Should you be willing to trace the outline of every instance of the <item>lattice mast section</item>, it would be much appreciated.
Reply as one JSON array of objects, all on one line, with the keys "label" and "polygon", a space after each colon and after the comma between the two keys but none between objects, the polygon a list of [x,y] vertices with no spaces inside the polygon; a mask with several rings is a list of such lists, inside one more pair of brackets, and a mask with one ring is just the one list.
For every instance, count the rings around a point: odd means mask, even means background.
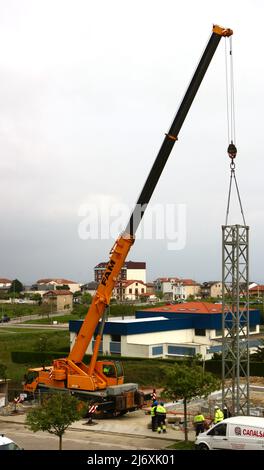
[{"label": "lattice mast section", "polygon": [[249,328],[249,296],[248,292],[249,274],[249,265],[248,261],[249,249],[249,227],[245,225],[223,225],[222,230],[222,296],[223,300],[222,307],[222,338],[223,342],[222,355],[222,406],[230,402],[231,396],[233,414],[240,415],[249,415],[249,348],[248,344]]}]

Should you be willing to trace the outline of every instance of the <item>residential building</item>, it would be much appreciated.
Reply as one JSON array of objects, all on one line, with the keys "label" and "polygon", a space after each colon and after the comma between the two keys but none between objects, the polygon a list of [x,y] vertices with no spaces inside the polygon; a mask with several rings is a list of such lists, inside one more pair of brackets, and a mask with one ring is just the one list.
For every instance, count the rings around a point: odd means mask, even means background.
[{"label": "residential building", "polygon": [[87,293],[88,293],[93,296],[96,292],[98,286],[98,282],[93,281],[86,283],[81,286],[81,290],[82,294]]},{"label": "residential building", "polygon": [[254,285],[251,287],[249,287],[249,293],[251,297],[256,297],[262,299],[264,296],[264,285]]},{"label": "residential building", "polygon": [[58,311],[62,311],[66,310],[71,311],[73,306],[73,294],[68,290],[51,290],[43,294],[43,302],[48,304],[51,305],[52,309],[53,312]]},{"label": "residential building", "polygon": [[201,297],[204,298],[210,297],[217,298],[222,298],[222,282],[220,281],[208,281],[210,282],[205,282],[201,284]]},{"label": "residential building", "polygon": [[155,292],[162,294],[164,298],[169,300],[173,300],[173,287],[180,279],[176,277],[160,277],[162,278],[157,278],[154,282],[154,286]]},{"label": "residential building", "polygon": [[[116,281],[138,280],[143,281],[141,282],[146,283],[146,262],[140,262],[128,261],[124,263],[124,264]],[[102,279],[103,273],[108,263],[106,262],[100,262],[94,269],[94,278],[96,282],[100,283]]]},{"label": "residential building", "polygon": [[81,287],[80,283],[78,283],[74,281],[62,278],[48,278],[44,279],[41,279],[36,282],[37,283],[32,286],[33,290],[39,291],[56,290],[57,288],[61,288],[64,286],[68,286],[70,291],[73,293],[80,291]]},{"label": "residential building", "polygon": [[[199,354],[206,360],[211,358],[214,352],[220,352],[222,348],[222,305],[200,302],[188,302],[183,304],[169,305],[137,311],[135,317],[126,317],[122,318],[110,317],[105,324],[103,338],[100,347],[100,352],[116,355],[151,358],[156,357],[167,358],[191,356]],[[249,316],[250,334],[249,346],[253,351],[260,342],[259,335],[260,312],[256,310],[250,310]],[[75,320],[69,322],[71,348],[73,346],[76,336],[82,324],[82,320]],[[93,340],[87,349],[87,354],[92,354],[94,342]]]},{"label": "residential building", "polygon": [[177,299],[185,300],[189,298],[189,297],[193,297],[193,299],[196,299],[199,295],[200,297],[200,284],[199,284],[195,281],[191,279],[181,279],[175,283],[172,288],[173,296],[173,300],[179,300]]},{"label": "residential building", "polygon": [[6,278],[0,278],[0,292],[8,292],[11,286],[12,282],[12,281]]},{"label": "residential building", "polygon": [[119,300],[137,300],[146,295],[146,284],[143,282],[139,280],[128,280],[126,281],[121,281],[117,282],[112,295],[115,298]]},{"label": "residential building", "polygon": [[146,293],[152,295],[156,294],[155,293],[155,288],[154,283],[150,282],[147,282],[146,285]]}]

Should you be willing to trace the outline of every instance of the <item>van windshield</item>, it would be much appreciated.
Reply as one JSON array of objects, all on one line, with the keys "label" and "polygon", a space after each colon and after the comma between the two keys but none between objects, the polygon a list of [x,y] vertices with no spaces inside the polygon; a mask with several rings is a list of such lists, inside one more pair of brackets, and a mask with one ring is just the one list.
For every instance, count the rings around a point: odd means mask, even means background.
[{"label": "van windshield", "polygon": [[11,442],[6,444],[0,445],[0,450],[20,450],[20,447],[16,444],[13,442]]}]

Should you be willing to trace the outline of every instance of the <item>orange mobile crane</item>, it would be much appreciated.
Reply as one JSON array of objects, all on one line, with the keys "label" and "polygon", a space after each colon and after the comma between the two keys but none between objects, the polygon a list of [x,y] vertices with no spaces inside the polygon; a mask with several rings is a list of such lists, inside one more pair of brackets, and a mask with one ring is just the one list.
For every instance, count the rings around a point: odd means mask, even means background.
[{"label": "orange mobile crane", "polygon": [[[228,37],[233,34],[232,30],[214,25],[210,38],[170,128],[164,139],[160,149],[126,228],[116,241],[110,253],[110,258],[90,307],[71,351],[67,357],[53,361],[53,365],[45,368],[33,368],[29,370],[25,380],[24,391],[29,392],[34,392],[38,389],[45,390],[51,390],[70,391],[97,404],[100,412],[116,415],[132,411],[142,406],[144,399],[143,393],[139,392],[137,384],[124,384],[124,374],[121,362],[104,360],[97,361],[99,347],[102,337],[105,319],[104,313],[110,302],[111,295],[119,274],[129,251],[134,242],[136,231],[159,179],[192,103],[218,45],[222,37]],[[99,331],[96,338],[92,357],[89,366],[83,362],[83,357],[99,323]]]}]

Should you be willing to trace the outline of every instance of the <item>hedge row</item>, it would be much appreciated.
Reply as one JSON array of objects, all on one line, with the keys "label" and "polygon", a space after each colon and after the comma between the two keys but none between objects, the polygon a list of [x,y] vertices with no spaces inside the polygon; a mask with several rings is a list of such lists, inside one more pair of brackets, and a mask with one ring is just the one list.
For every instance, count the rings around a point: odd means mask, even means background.
[{"label": "hedge row", "polygon": [[[31,363],[38,364],[43,364],[47,361],[52,361],[52,359],[67,357],[68,352],[44,352],[22,351],[12,351],[11,354],[11,358],[13,363],[27,364]],[[132,357],[124,357],[109,355],[98,355],[98,359],[109,360],[120,360],[123,362],[131,361],[135,362],[139,362],[146,361],[146,358]],[[159,359],[155,358],[153,359],[148,359],[148,361],[159,364],[181,362],[180,359],[176,361],[173,359]],[[85,363],[89,362],[92,357],[86,354],[83,359]]]},{"label": "hedge row", "polygon": [[66,356],[65,352],[37,352],[17,351],[12,351],[11,354],[11,358],[13,363],[26,364],[31,364],[47,365],[47,361],[51,362],[54,358],[55,359],[61,358]]},{"label": "hedge row", "polygon": [[[27,364],[46,365],[54,359],[62,358],[67,357],[67,353],[63,352],[41,352],[13,351],[11,354],[12,362],[22,364]],[[180,363],[183,361],[180,359],[150,359],[134,357],[107,356],[103,356],[99,355],[97,359],[112,360],[120,360],[123,362],[144,362],[148,361],[154,364],[160,365],[165,364]],[[205,362],[205,370],[213,373],[221,377],[222,371],[222,364],[221,360],[209,360]],[[250,362],[250,376],[264,376],[264,362]],[[91,356],[86,355],[84,358],[84,363],[89,363]]]},{"label": "hedge row", "polygon": [[[221,360],[210,360],[205,362],[205,370],[209,372],[211,372],[221,377],[222,373],[222,364]],[[263,377],[264,375],[264,363],[262,362],[250,362],[250,376],[254,376]],[[231,366],[231,363],[228,365]]]}]

